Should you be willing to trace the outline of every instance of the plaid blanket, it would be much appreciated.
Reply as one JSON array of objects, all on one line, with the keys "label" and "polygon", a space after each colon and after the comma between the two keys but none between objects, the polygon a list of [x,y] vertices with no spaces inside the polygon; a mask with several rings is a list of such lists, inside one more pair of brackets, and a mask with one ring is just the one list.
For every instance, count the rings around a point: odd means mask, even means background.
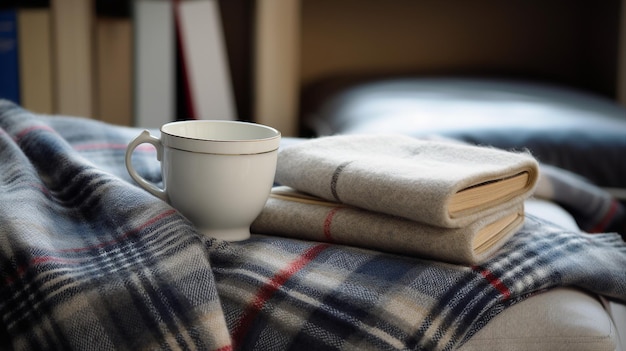
[{"label": "plaid blanket", "polygon": [[574,218],[581,229],[590,233],[597,233],[611,231],[618,232],[626,239],[626,210],[623,204],[613,197],[606,191],[591,183],[586,179],[567,170],[544,164],[541,171],[541,175],[535,193],[536,197],[550,200],[558,204],[569,212]]},{"label": "plaid blanket", "polygon": [[[69,349],[86,350],[169,350],[294,349],[298,350],[383,349],[454,350],[499,312],[538,291],[557,286],[574,286],[626,302],[626,245],[617,234],[588,234],[568,231],[530,216],[521,230],[492,259],[479,266],[461,266],[338,245],[258,235],[247,241],[230,243],[201,237],[191,224],[174,209],[130,183],[124,164],[124,146],[140,131],[78,118],[36,116],[6,101],[0,105],[0,349],[31,350]],[[138,151],[133,160],[144,176],[159,182],[160,173],[153,149]]]}]

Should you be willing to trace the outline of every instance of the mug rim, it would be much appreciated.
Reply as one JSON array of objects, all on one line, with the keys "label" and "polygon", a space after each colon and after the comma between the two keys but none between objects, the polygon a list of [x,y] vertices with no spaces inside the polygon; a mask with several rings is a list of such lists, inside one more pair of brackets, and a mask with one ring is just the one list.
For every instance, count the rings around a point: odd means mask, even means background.
[{"label": "mug rim", "polygon": [[[281,133],[275,128],[254,122],[223,120],[185,120],[170,122],[162,125],[160,129],[161,135],[161,141],[165,147],[186,151],[211,154],[232,155],[260,154],[274,151],[279,148]],[[273,135],[265,137],[220,139],[216,137],[206,138],[177,134],[169,129],[168,127],[185,124],[204,124],[239,125],[267,131]]]}]

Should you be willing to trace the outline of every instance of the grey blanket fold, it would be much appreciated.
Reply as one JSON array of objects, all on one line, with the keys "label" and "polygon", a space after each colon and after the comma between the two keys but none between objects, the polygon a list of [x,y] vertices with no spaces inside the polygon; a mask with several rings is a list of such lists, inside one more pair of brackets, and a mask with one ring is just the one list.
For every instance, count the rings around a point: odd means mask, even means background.
[{"label": "grey blanket fold", "polygon": [[[522,226],[524,217],[523,202],[488,216],[482,217],[462,228],[442,228],[387,214],[374,212],[340,204],[326,201],[302,194],[288,187],[278,187],[273,189],[264,209],[251,228],[253,232],[283,236],[316,241],[336,243],[407,255],[434,259],[447,262],[469,265],[479,264],[489,258]],[[488,235],[484,231],[493,231],[494,235]]]},{"label": "grey blanket fold", "polygon": [[[532,155],[445,141],[421,140],[399,135],[344,135],[312,139],[283,149],[279,154],[276,182],[329,201],[342,203],[375,212],[387,214],[446,228],[463,228],[485,217],[519,205],[531,194],[538,176],[538,164]],[[482,192],[483,185],[506,183],[510,179],[515,180],[518,187],[513,191],[504,191],[505,187]],[[453,210],[453,204],[462,192],[471,196],[465,196],[458,210]]]}]

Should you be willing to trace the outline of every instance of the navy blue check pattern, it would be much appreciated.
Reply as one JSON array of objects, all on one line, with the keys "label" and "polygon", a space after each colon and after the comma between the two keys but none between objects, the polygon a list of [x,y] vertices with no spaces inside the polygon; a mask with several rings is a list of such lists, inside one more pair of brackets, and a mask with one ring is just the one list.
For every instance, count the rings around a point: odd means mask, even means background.
[{"label": "navy blue check pattern", "polygon": [[[202,237],[186,219],[168,205],[132,184],[124,165],[125,146],[140,130],[114,126],[82,118],[34,115],[8,102],[0,102],[0,349],[27,350],[307,350],[378,349],[452,350],[462,344],[499,312],[533,294],[557,286],[573,286],[626,302],[626,246],[618,234],[590,234],[568,231],[536,218],[528,217],[524,226],[493,258],[479,266],[462,266],[333,244],[257,235],[246,241],[230,243]],[[160,183],[160,170],[153,148],[138,149],[133,160],[142,176]]]}]

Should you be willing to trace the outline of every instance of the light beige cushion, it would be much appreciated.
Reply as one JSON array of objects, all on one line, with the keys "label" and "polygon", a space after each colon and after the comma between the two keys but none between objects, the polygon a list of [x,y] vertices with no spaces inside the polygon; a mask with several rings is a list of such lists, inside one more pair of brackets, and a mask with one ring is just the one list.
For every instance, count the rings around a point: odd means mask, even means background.
[{"label": "light beige cushion", "polygon": [[619,351],[626,351],[626,305],[612,301],[605,301],[605,308],[611,317],[616,327],[619,338],[619,343],[622,347],[617,349]]},{"label": "light beige cushion", "polygon": [[559,351],[574,351],[579,350],[610,351],[619,350],[619,344],[616,327],[598,299],[580,291],[566,288],[557,288],[536,295],[509,308],[494,318],[465,344],[459,349],[466,351],[508,350]]},{"label": "light beige cushion", "polygon": [[[596,296],[577,290],[568,288],[557,288],[536,295],[505,310],[494,318],[465,344],[459,349],[466,351],[478,350],[483,351],[497,350],[502,351],[530,350],[535,351],[559,351],[594,350],[621,351],[619,336],[626,337],[626,305],[611,302],[603,304]],[[555,204],[544,200],[530,199],[526,201],[526,212],[546,219],[571,230],[577,230],[576,223],[570,214]]]}]

